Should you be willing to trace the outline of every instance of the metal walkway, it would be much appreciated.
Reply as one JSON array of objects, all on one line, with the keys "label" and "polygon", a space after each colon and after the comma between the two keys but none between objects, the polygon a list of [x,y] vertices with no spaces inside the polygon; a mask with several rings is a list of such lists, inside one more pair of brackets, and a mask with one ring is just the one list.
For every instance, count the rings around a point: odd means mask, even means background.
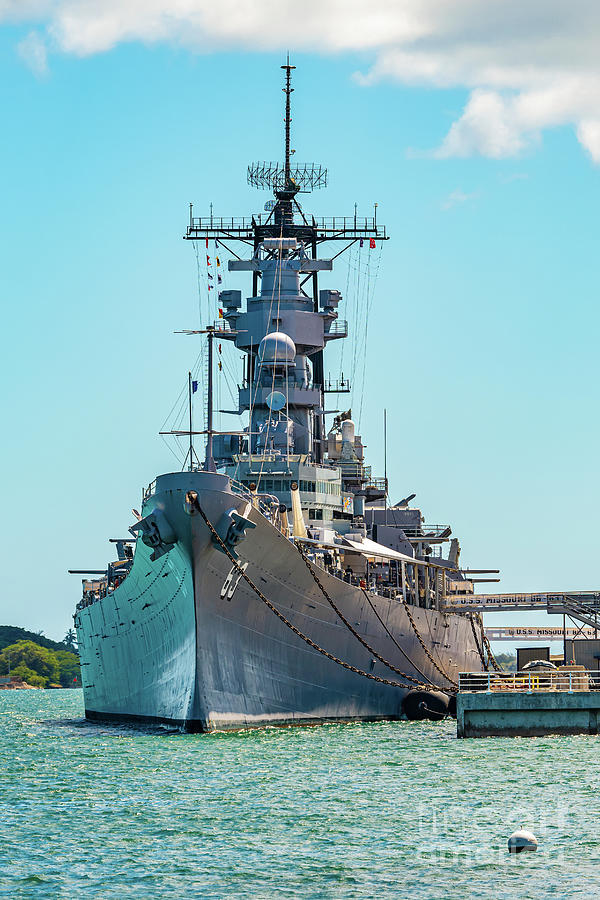
[{"label": "metal walkway", "polygon": [[470,594],[449,594],[444,597],[443,606],[449,610],[484,612],[514,610],[544,610],[549,614],[557,614],[566,615],[596,629],[600,628],[600,592],[543,592],[541,593]]},{"label": "metal walkway", "polygon": [[493,642],[504,641],[512,642],[521,641],[536,642],[540,641],[547,642],[571,640],[579,638],[592,639],[598,634],[593,628],[585,626],[579,628],[573,627],[557,627],[553,626],[545,627],[521,625],[517,626],[509,626],[485,627],[485,633],[488,639]]}]

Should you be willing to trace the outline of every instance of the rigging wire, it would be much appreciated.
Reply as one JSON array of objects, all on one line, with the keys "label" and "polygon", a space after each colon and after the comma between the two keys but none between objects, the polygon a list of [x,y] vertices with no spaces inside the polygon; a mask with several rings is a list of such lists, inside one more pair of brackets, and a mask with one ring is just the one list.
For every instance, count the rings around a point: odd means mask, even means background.
[{"label": "rigging wire", "polygon": [[[281,283],[283,263],[283,253],[280,242],[279,253],[277,261],[276,271],[277,283],[277,312],[276,317],[279,322],[281,294]],[[271,415],[267,414],[267,426],[264,446],[260,469],[257,481],[257,492],[259,488],[264,468],[271,425]],[[275,289],[275,285],[273,285],[273,291],[271,299],[269,314],[269,323],[272,323],[272,311]],[[273,393],[275,385],[275,379],[276,365],[274,364],[272,368],[272,374],[271,393]],[[280,231],[280,241],[282,243],[283,233],[283,222],[282,220]],[[277,361],[277,357],[278,345],[276,340],[275,349],[275,364]]]},{"label": "rigging wire", "polygon": [[200,258],[199,241],[193,240],[192,242],[196,258],[197,274],[198,302],[198,313],[200,326],[198,327],[202,328],[203,320],[203,312],[202,305],[203,307],[202,299],[203,295],[202,284],[203,277],[202,270],[200,263]]},{"label": "rigging wire", "polygon": [[[186,415],[187,405],[187,393],[188,385],[187,378],[185,383],[182,387],[175,401],[160,428],[160,433],[169,430],[179,430],[183,423]],[[179,450],[179,455],[173,448],[172,443],[168,441],[165,434],[160,435],[165,445],[180,463],[185,464],[185,462],[179,436],[173,435]],[[198,371],[202,361],[203,352],[199,352],[191,369],[192,375],[198,376]]]},{"label": "rigging wire", "polygon": [[367,268],[367,282],[366,299],[365,322],[364,335],[363,358],[360,401],[359,412],[357,423],[359,433],[361,425],[366,377],[366,368],[368,348],[368,329],[371,311],[373,303],[375,289],[381,261],[382,251],[381,245],[377,261],[377,265],[373,281],[371,281],[371,272],[370,270],[371,258],[369,253]]},{"label": "rigging wire", "polygon": [[[352,254],[353,246],[350,246],[348,252],[346,283],[346,287],[344,297],[346,300],[346,308],[348,305],[348,299],[349,291],[350,277]],[[343,368],[345,344],[345,340],[342,340],[341,344],[340,363],[340,370],[342,373]]]},{"label": "rigging wire", "polygon": [[[352,378],[351,385],[355,385],[355,376],[357,368],[357,362],[358,346],[360,331],[360,316],[361,308],[360,299],[361,301],[360,293],[361,257],[360,248],[357,252],[356,279],[356,283],[354,295],[354,312],[355,324],[354,335],[352,343],[352,359],[351,368]],[[354,400],[354,391],[352,391],[352,400]]]}]

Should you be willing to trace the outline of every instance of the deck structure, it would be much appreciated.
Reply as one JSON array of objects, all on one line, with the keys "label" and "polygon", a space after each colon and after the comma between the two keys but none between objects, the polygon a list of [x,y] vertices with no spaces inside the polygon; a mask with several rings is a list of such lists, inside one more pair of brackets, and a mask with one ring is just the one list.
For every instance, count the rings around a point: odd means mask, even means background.
[{"label": "deck structure", "polygon": [[501,737],[586,734],[597,735],[600,719],[600,672],[587,670],[577,666],[564,666],[554,670],[532,671],[512,673],[461,673],[459,677],[459,692],[457,696],[457,737]]}]

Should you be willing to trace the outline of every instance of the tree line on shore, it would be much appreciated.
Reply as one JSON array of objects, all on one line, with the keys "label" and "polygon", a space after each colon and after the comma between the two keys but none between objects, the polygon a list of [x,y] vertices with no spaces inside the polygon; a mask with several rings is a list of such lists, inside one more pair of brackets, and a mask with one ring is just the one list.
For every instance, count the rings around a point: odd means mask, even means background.
[{"label": "tree line on shore", "polygon": [[68,631],[63,642],[54,642],[40,634],[36,634],[14,626],[0,626],[0,675],[9,675],[19,677],[26,683],[35,687],[46,688],[51,686],[70,687],[77,687],[81,685],[81,674],[78,655],[76,651],[75,634],[72,629]]}]

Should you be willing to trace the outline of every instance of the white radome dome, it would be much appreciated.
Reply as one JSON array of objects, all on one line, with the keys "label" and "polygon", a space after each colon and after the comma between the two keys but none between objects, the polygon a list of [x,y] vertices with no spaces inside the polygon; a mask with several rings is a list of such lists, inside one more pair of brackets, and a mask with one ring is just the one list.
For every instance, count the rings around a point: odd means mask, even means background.
[{"label": "white radome dome", "polygon": [[266,335],[260,342],[258,353],[259,363],[273,364],[271,363],[285,364],[294,362],[296,355],[296,348],[294,342],[289,336],[282,332],[273,332]]}]

